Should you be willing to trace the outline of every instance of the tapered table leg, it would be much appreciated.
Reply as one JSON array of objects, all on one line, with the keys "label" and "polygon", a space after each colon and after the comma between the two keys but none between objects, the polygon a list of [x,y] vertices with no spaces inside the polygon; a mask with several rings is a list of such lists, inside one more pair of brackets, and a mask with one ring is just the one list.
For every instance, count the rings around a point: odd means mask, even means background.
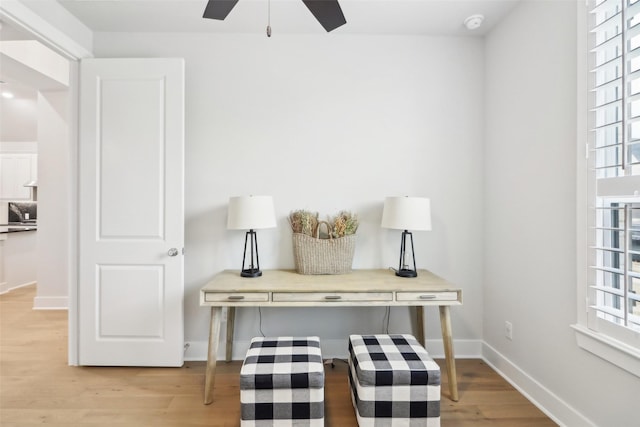
[{"label": "tapered table leg", "polygon": [[229,362],[232,360],[233,341],[234,335],[235,310],[235,307],[228,307],[227,312],[227,321],[226,344],[226,361]]},{"label": "tapered table leg", "polygon": [[210,404],[213,400],[213,390],[215,378],[216,364],[220,331],[221,317],[222,307],[211,307],[210,328],[207,363],[205,377],[204,404]]},{"label": "tapered table leg", "polygon": [[453,401],[459,401],[458,392],[455,359],[453,348],[449,306],[439,306],[443,342],[444,346],[445,356],[449,386],[450,396]]}]

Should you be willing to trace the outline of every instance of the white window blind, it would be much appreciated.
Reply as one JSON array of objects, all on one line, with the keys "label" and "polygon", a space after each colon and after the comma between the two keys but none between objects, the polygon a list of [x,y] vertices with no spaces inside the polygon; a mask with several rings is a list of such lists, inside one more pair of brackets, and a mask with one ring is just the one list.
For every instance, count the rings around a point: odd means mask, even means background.
[{"label": "white window blind", "polygon": [[640,333],[640,0],[596,0],[591,3],[590,22],[590,118],[589,155],[590,163],[589,192],[591,202],[589,216],[590,269],[588,275],[589,327],[631,345],[637,345],[637,337]]}]

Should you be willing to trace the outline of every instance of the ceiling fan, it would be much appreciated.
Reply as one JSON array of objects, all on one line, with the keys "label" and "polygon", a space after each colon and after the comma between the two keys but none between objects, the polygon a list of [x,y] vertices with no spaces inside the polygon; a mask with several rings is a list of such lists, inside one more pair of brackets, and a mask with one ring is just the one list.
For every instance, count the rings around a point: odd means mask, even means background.
[{"label": "ceiling fan", "polygon": [[[323,26],[328,33],[346,23],[345,17],[337,0],[302,0],[303,2],[318,21]],[[224,20],[238,2],[238,0],[209,0],[205,9],[203,16],[204,18],[220,20]]]}]

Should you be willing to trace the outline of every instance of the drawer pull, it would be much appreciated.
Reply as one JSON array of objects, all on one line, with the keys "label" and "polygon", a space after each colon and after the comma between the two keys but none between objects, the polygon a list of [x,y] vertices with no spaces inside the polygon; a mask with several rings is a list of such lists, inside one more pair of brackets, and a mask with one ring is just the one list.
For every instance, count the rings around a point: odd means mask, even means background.
[{"label": "drawer pull", "polygon": [[436,297],[436,295],[431,294],[429,295],[420,295],[419,299],[424,300],[428,300],[437,298]]},{"label": "drawer pull", "polygon": [[241,295],[232,295],[228,297],[228,300],[243,300],[245,297]]},{"label": "drawer pull", "polygon": [[326,300],[339,300],[343,297],[336,295],[330,295],[323,298]]}]

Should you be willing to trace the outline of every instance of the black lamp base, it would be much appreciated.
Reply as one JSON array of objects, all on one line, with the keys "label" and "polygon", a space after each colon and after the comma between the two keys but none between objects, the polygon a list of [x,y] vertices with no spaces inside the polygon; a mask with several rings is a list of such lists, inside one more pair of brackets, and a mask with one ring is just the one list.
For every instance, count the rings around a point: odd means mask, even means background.
[{"label": "black lamp base", "polygon": [[[415,253],[414,249],[412,233],[407,230],[404,230],[401,237],[401,243],[399,265],[398,269],[396,271],[396,276],[408,278],[413,278],[417,277],[417,272],[415,260]],[[410,266],[405,263],[406,251],[406,246],[407,237],[409,237],[411,245],[412,258],[413,262],[413,269],[405,268]]]},{"label": "black lamp base", "polygon": [[402,277],[413,278],[417,277],[417,272],[416,270],[406,269],[399,269],[401,270],[396,270],[396,276]]},{"label": "black lamp base", "polygon": [[250,268],[252,269],[245,269],[241,271],[241,277],[244,277],[253,278],[262,276],[262,272],[260,269],[254,268]]},{"label": "black lamp base", "polygon": [[[244,252],[243,257],[241,273],[240,272],[241,277],[250,278],[256,278],[262,276],[262,271],[260,270],[259,261],[258,251],[257,236],[254,230],[251,229],[246,233],[245,238]],[[245,268],[245,264],[247,251],[247,243],[250,242],[250,261],[249,268]],[[254,253],[255,255],[255,265],[254,262]]]}]

